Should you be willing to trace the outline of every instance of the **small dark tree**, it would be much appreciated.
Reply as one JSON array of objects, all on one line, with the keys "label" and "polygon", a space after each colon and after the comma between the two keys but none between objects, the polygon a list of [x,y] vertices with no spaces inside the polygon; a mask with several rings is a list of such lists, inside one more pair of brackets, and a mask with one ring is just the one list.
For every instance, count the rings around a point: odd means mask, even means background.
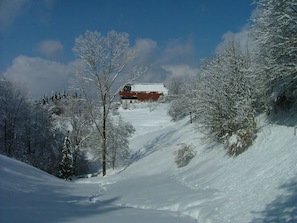
[{"label": "small dark tree", "polygon": [[69,137],[68,134],[67,134],[64,141],[64,144],[62,152],[62,160],[60,166],[61,164],[61,178],[68,180],[71,180],[71,178],[73,174],[73,159],[71,151],[71,142]]}]

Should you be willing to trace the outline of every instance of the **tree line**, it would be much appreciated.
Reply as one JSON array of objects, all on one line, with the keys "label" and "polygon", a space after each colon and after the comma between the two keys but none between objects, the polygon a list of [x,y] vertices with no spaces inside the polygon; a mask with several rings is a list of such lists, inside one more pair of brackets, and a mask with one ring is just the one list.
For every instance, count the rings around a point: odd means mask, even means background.
[{"label": "tree line", "polygon": [[64,138],[62,132],[56,128],[50,118],[50,115],[48,111],[28,98],[28,95],[25,87],[14,83],[4,79],[0,79],[0,149],[1,154],[20,160],[50,173],[57,174],[59,167],[60,153],[58,149],[62,146],[60,141]]}]

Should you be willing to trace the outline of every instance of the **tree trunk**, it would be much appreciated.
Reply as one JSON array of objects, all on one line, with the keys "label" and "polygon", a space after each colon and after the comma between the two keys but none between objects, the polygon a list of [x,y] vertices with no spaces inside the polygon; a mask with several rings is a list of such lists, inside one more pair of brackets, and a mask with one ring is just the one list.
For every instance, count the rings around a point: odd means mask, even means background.
[{"label": "tree trunk", "polygon": [[7,156],[10,156],[8,149],[8,141],[7,143],[8,139],[8,135],[7,124],[5,120],[4,127],[4,146],[5,152]]},{"label": "tree trunk", "polygon": [[104,177],[106,174],[106,163],[107,147],[107,143],[106,126],[107,119],[106,112],[106,106],[107,105],[103,104],[103,134],[102,151],[102,173]]}]

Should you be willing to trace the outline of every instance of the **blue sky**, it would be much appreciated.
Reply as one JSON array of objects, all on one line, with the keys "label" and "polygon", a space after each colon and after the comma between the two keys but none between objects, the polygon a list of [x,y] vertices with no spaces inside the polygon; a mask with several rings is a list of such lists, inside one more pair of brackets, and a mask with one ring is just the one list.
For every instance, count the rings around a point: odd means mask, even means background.
[{"label": "blue sky", "polygon": [[215,52],[218,46],[232,35],[239,35],[245,32],[246,27],[255,5],[252,5],[253,0],[110,0],[0,0],[0,72],[8,78],[24,83],[29,89],[31,96],[36,97],[45,93],[67,89],[69,77],[73,76],[75,60],[72,50],[76,37],[85,33],[87,29],[92,31],[96,30],[105,35],[111,30],[128,33],[131,47],[139,48],[137,60],[150,68],[149,72],[144,76],[142,81],[151,82],[166,82],[170,77],[180,75],[189,76],[195,73],[201,59],[209,57]]}]

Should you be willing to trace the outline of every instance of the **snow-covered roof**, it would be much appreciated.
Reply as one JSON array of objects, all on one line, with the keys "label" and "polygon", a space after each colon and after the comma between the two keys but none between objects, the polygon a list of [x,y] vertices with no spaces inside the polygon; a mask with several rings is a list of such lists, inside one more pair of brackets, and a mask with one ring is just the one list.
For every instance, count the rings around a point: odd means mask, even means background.
[{"label": "snow-covered roof", "polygon": [[137,83],[135,84],[131,84],[131,91],[146,92],[159,92],[165,94],[169,93],[168,92],[168,89],[165,87],[163,83]]}]

